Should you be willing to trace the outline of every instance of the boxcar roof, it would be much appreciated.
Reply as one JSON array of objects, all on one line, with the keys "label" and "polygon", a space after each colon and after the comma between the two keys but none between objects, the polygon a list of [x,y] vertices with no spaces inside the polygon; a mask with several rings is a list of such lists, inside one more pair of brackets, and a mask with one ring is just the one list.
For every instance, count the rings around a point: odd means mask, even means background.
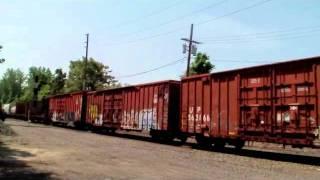
[{"label": "boxcar roof", "polygon": [[183,78],[183,79],[187,79],[198,78],[205,77],[209,75],[220,74],[232,72],[248,70],[252,70],[257,68],[261,68],[273,66],[278,65],[282,65],[290,63],[294,63],[309,62],[313,62],[320,63],[320,56],[313,56],[315,57],[310,57],[298,59],[296,59],[285,61],[280,61],[272,63],[264,64],[253,66],[246,67],[235,69],[226,70],[222,71],[219,71],[211,73],[196,75]]},{"label": "boxcar roof", "polygon": [[48,98],[52,98],[56,97],[65,96],[76,94],[79,94],[87,92],[85,91],[74,91],[76,92],[64,93],[54,95],[48,96],[46,97]]},{"label": "boxcar roof", "polygon": [[148,86],[159,84],[168,83],[172,83],[179,84],[180,82],[181,81],[173,80],[162,80],[164,81],[159,81],[146,83],[133,85],[130,85],[122,87],[107,89],[105,89],[94,91],[89,92],[89,94],[100,93],[100,92],[113,91],[124,89],[135,88],[135,87]]}]

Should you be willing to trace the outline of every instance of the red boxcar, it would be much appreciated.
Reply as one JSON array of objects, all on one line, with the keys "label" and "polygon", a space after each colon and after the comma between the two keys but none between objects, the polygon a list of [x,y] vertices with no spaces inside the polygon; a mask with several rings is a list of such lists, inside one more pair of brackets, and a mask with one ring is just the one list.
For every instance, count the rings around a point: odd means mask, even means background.
[{"label": "red boxcar", "polygon": [[87,95],[87,113],[86,124],[96,128],[108,128],[111,130],[115,130],[120,128],[121,121],[122,115],[122,92],[123,88],[116,88],[118,89],[113,89],[97,91],[89,92]]},{"label": "red boxcar", "polygon": [[136,131],[144,131],[149,133],[154,137],[171,139],[175,137],[179,131],[179,100],[180,82],[176,81],[163,81],[127,87],[122,88],[93,92],[88,95],[87,122],[95,126],[105,127],[113,129],[118,129]]},{"label": "red boxcar", "polygon": [[26,119],[35,122],[40,122],[47,123],[49,122],[48,115],[48,99],[44,99],[40,101],[31,101],[25,104],[27,105],[26,112]]},{"label": "red boxcar", "polygon": [[74,92],[76,93],[63,94],[49,97],[49,117],[53,124],[63,124],[73,126],[78,126],[83,125],[85,118],[84,120],[85,114],[85,109],[86,93],[84,92]]},{"label": "red boxcar", "polygon": [[306,146],[314,147],[319,139],[320,92],[320,57],[292,61],[222,72],[185,78],[182,81],[180,130],[185,133],[191,135],[195,135],[198,142],[206,144],[214,144],[219,147],[224,146],[226,142],[235,146],[241,148],[246,140],[253,141],[261,141],[288,144],[299,147]]}]

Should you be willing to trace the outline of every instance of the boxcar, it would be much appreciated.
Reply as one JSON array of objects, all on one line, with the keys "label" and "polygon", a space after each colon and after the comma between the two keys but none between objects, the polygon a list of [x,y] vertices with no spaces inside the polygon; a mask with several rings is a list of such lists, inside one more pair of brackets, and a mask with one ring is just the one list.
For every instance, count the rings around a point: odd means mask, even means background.
[{"label": "boxcar", "polygon": [[86,124],[90,126],[91,128],[100,129],[106,129],[114,131],[115,130],[120,128],[121,121],[122,117],[122,108],[123,100],[122,96],[123,88],[115,88],[117,89],[112,89],[97,91],[89,92],[87,95],[87,105]]},{"label": "boxcar", "polygon": [[87,122],[96,127],[103,127],[116,130],[117,129],[132,131],[136,131],[149,133],[153,138],[171,140],[176,137],[178,137],[183,140],[183,137],[179,137],[179,100],[180,82],[176,81],[162,81],[151,83],[138,85],[115,89],[93,92],[88,95]]},{"label": "boxcar", "polygon": [[45,99],[38,101],[32,101],[25,103],[20,103],[16,105],[16,114],[25,112],[26,114],[26,120],[31,120],[29,121],[36,122],[49,123],[50,120],[48,118],[48,99],[45,98]]},{"label": "boxcar", "polygon": [[7,113],[8,117],[17,118],[15,119],[29,120],[35,122],[40,122],[47,123],[48,119],[47,117],[48,109],[48,103],[47,99],[42,99],[44,100],[39,101],[19,102],[13,103],[9,105],[9,112]]},{"label": "boxcar", "polygon": [[19,119],[26,120],[28,119],[27,114],[28,116],[28,106],[29,108],[28,102],[18,102],[14,104],[11,108],[12,109],[10,114],[9,116],[13,118]]},{"label": "boxcar", "polygon": [[314,147],[318,145],[320,126],[319,128],[320,102],[320,57],[311,58],[241,69],[190,77],[182,79],[180,131],[189,135],[194,135],[199,143],[208,145],[213,144],[218,147],[222,147],[227,143],[233,145],[240,149],[243,146],[245,141],[257,141],[279,143],[296,147]]},{"label": "boxcar", "polygon": [[72,93],[57,95],[49,97],[49,117],[52,123],[55,124],[61,124],[69,126],[76,126],[80,127],[80,126],[84,125],[85,120],[86,96],[86,92],[76,92]]}]

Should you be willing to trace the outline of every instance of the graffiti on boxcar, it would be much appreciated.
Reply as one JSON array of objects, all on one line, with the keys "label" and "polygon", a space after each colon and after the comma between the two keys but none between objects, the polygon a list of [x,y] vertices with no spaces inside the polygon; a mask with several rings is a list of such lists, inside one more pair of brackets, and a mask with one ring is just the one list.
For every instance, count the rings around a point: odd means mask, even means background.
[{"label": "graffiti on boxcar", "polygon": [[62,122],[79,121],[80,119],[80,115],[82,115],[78,112],[55,112],[57,111],[53,112],[52,117],[53,118],[51,118],[53,122]]},{"label": "graffiti on boxcar", "polygon": [[101,125],[103,124],[102,115],[103,114],[99,114],[98,111],[98,105],[90,105],[89,110],[89,114],[91,118],[91,119],[95,125]]},{"label": "graffiti on boxcar", "polygon": [[89,113],[92,119],[96,119],[98,116],[98,106],[96,105],[90,105],[89,109]]},{"label": "graffiti on boxcar", "polygon": [[154,94],[153,103],[156,104],[158,103],[158,94]]},{"label": "graffiti on boxcar", "polygon": [[126,129],[141,130],[145,130],[149,131],[151,129],[159,129],[159,125],[157,123],[157,113],[156,108],[151,108],[147,109],[143,109],[139,111],[138,112],[134,110],[124,111],[123,114],[123,119],[121,125],[122,128]]}]

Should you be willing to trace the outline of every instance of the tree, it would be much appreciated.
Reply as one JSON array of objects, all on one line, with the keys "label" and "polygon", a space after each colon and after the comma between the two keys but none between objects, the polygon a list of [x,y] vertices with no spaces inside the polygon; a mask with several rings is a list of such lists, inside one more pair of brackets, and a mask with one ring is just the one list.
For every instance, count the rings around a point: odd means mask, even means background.
[{"label": "tree", "polygon": [[[37,100],[41,100],[45,97],[49,95],[51,91],[50,90],[52,86],[52,82],[53,76],[50,70],[50,69],[42,67],[29,67],[29,72],[26,83],[26,86],[24,90],[24,93],[21,99],[24,101],[29,101],[35,98]],[[36,97],[34,97],[35,93],[35,88],[37,88],[38,89]]]},{"label": "tree", "polygon": [[56,69],[55,72],[55,74],[52,81],[52,85],[51,94],[53,95],[64,92],[64,88],[66,79],[66,73],[64,73],[62,69]]},{"label": "tree", "polygon": [[[88,89],[93,90],[101,89],[106,88],[113,86],[117,82],[114,77],[110,75],[111,71],[109,67],[97,61],[92,58],[90,58],[87,63],[87,71],[86,82]],[[70,62],[68,80],[67,78],[66,87],[67,92],[76,91],[82,90],[84,73],[84,58],[82,58],[82,59]]]},{"label": "tree", "polygon": [[23,88],[23,83],[25,79],[22,71],[18,69],[7,69],[2,78],[0,81],[0,101],[3,103],[10,103],[16,100],[21,97]]},{"label": "tree", "polygon": [[[0,64],[6,61],[4,60],[6,59],[0,58],[0,59]],[[1,53],[1,49],[4,47],[0,45],[0,51]]]},{"label": "tree", "polygon": [[191,63],[190,70],[190,74],[192,75],[199,74],[210,73],[212,69],[214,69],[215,66],[210,62],[209,57],[209,56],[204,53],[197,53],[197,54],[194,61]]}]

